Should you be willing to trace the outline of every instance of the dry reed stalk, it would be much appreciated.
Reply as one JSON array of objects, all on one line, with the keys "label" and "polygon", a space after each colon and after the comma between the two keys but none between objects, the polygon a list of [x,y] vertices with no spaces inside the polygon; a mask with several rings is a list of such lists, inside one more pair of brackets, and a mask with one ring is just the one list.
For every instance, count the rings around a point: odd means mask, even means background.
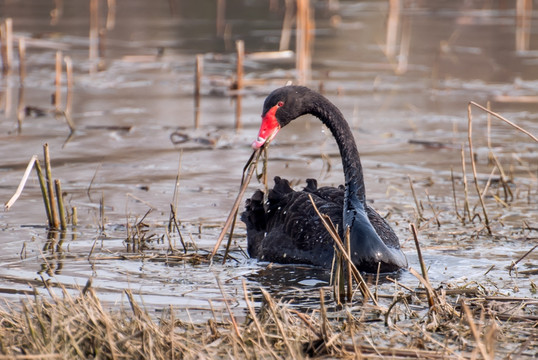
[{"label": "dry reed stalk", "polygon": [[[415,224],[411,223],[410,225],[410,229],[412,233],[414,240],[420,265],[421,269],[422,275],[426,282],[429,284],[429,280],[428,275],[427,268],[424,261],[421,251],[420,246],[418,239],[418,233]],[[428,301],[430,308],[434,305],[434,303],[432,295],[429,291],[427,291]]]},{"label": "dry reed stalk", "polygon": [[[66,70],[67,90],[66,101],[65,114],[68,119],[68,124],[72,124],[71,116],[72,112],[73,98],[73,83],[74,85],[73,76],[73,69],[72,60],[70,56],[65,56],[64,59]],[[74,131],[74,126],[73,129]]]},{"label": "dry reed stalk", "polygon": [[408,62],[410,49],[411,37],[411,21],[406,18],[402,24],[402,32],[400,44],[400,53],[398,57],[398,62],[395,71],[396,74],[401,75],[406,73],[408,68]]},{"label": "dry reed stalk", "polygon": [[116,0],[107,0],[107,10],[106,26],[105,26],[107,30],[112,30],[115,28],[116,14]]},{"label": "dry reed stalk", "polygon": [[392,59],[396,53],[397,43],[397,39],[399,24],[400,16],[401,0],[389,0],[389,8],[387,20],[386,35],[385,56]]},{"label": "dry reed stalk", "polygon": [[44,176],[38,159],[36,159],[35,164],[36,171],[38,178],[42,194],[42,196],[44,203],[49,227],[52,227],[53,221],[52,214],[50,206],[50,202],[46,182],[45,176]]},{"label": "dry reed stalk", "polygon": [[203,54],[197,54],[195,60],[195,85],[194,89],[195,123],[194,125],[196,129],[199,127],[200,109],[200,99],[201,85],[201,81],[203,74]]},{"label": "dry reed stalk", "polygon": [[14,195],[6,202],[4,208],[7,212],[11,207],[16,201],[20,196],[29,176],[34,164],[38,159],[38,155],[33,155],[30,160],[19,184]]},{"label": "dry reed stalk", "polygon": [[24,83],[24,80],[26,76],[26,68],[25,64],[26,58],[26,43],[25,38],[21,37],[19,40],[18,45],[19,67],[19,80],[21,87]]},{"label": "dry reed stalk", "polygon": [[529,50],[531,30],[532,16],[532,0],[516,0],[516,29],[515,33],[516,37],[515,42],[516,48],[515,50],[519,52],[524,52]]},{"label": "dry reed stalk", "polygon": [[225,31],[226,25],[225,20],[226,0],[217,0],[217,2],[216,7],[217,5],[216,14],[216,34],[218,37],[222,37],[225,35]]},{"label": "dry reed stalk", "polygon": [[[240,189],[235,201],[230,212],[217,241],[211,253],[210,258],[211,262],[213,258],[221,244],[227,231],[232,223],[236,217],[241,200],[249,184],[256,167],[259,157],[261,153],[260,149],[256,149],[253,153],[248,161],[243,170],[243,176]],[[232,232],[230,234],[229,241],[230,243],[232,236]],[[248,168],[247,176],[244,175]]]},{"label": "dry reed stalk", "polygon": [[311,60],[312,36],[312,32],[314,28],[314,21],[311,14],[311,9],[310,0],[297,0],[296,31],[296,60],[297,80],[300,85],[304,85],[311,79]]},{"label": "dry reed stalk", "polygon": [[50,15],[51,19],[50,24],[54,26],[57,25],[60,19],[63,14],[63,0],[54,0],[55,5],[54,9],[50,11]]},{"label": "dry reed stalk", "polygon": [[180,150],[180,152],[178,160],[178,167],[174,184],[174,189],[173,193],[171,206],[175,209],[177,209],[179,201],[179,192],[181,173],[181,167],[183,154],[183,150]]},{"label": "dry reed stalk", "polygon": [[418,200],[416,195],[412,180],[411,179],[409,175],[408,174],[408,179],[412,193],[416,207],[418,216],[418,218],[419,224],[424,218],[422,212],[421,205]]},{"label": "dry reed stalk", "polygon": [[262,181],[264,188],[264,192],[267,196],[269,192],[268,183],[268,173],[267,169],[268,167],[268,147],[264,147],[262,152],[263,156],[262,161]]},{"label": "dry reed stalk", "polygon": [[51,218],[52,222],[48,225],[53,229],[57,229],[59,224],[56,206],[55,205],[54,196],[53,181],[51,171],[51,166],[50,159],[49,148],[48,144],[44,144],[43,148],[44,152],[45,172],[46,186],[48,194],[48,198],[50,206],[51,214]]},{"label": "dry reed stalk", "polygon": [[[187,251],[187,248],[181,232],[180,229],[180,221],[179,224],[177,218],[175,208],[174,204],[170,204],[171,211],[170,214],[169,226],[168,229],[167,234],[171,233],[174,228],[177,230],[183,249],[183,251],[186,255]],[[174,248],[171,243],[170,238],[169,239],[169,247],[173,252]]]},{"label": "dry reed stalk", "polygon": [[279,51],[289,50],[290,47],[291,29],[293,21],[294,0],[285,0],[285,10],[284,17],[282,25],[281,35],[279,45]]},{"label": "dry reed stalk", "polygon": [[409,270],[410,273],[415,276],[424,287],[426,291],[428,302],[431,310],[435,304],[435,301],[434,301],[437,297],[435,291],[429,282],[414,269],[410,267]]},{"label": "dry reed stalk", "polygon": [[6,36],[5,32],[6,32],[5,26],[5,22],[1,20],[0,25],[0,58],[2,62],[2,73],[6,75],[6,68],[7,64],[6,55]]},{"label": "dry reed stalk", "polygon": [[458,209],[456,192],[455,185],[455,181],[453,172],[453,168],[451,166],[451,177],[452,191],[454,207],[455,213],[458,219],[464,224],[464,219],[459,213]]},{"label": "dry reed stalk", "polygon": [[491,159],[492,157],[494,163],[499,170],[501,183],[502,184],[505,198],[505,202],[508,202],[508,200],[509,195],[512,201],[514,197],[509,185],[508,184],[507,178],[506,174],[497,157],[492,151],[491,154]]},{"label": "dry reed stalk", "polygon": [[[491,154],[493,153],[491,142],[491,115],[488,111],[487,115],[487,144],[489,151],[490,155]],[[487,101],[486,106],[487,106],[487,110],[490,111],[491,111],[490,101]]]},{"label": "dry reed stalk", "polygon": [[241,106],[242,100],[241,92],[244,85],[244,79],[243,81],[244,73],[244,68],[243,66],[245,53],[244,46],[244,41],[238,40],[236,43],[236,79],[236,88],[238,93],[236,97],[235,125],[235,129],[238,130],[242,127],[241,121],[242,105]]},{"label": "dry reed stalk", "polygon": [[538,244],[534,246],[519,258],[519,259],[512,263],[509,269],[509,274],[511,277],[511,271],[516,267],[518,263],[526,257],[538,247]]},{"label": "dry reed stalk", "polygon": [[472,140],[472,120],[471,101],[468,105],[468,138],[469,154],[472,168],[475,187],[483,212],[486,229],[488,230],[488,234],[491,235],[492,233],[490,226],[486,208],[483,198],[483,194],[479,188],[477,176],[476,164],[474,156]]},{"label": "dry reed stalk", "polygon": [[10,72],[12,68],[13,60],[13,22],[11,18],[6,18],[3,23],[2,30],[3,37],[2,37],[3,71],[5,75]]},{"label": "dry reed stalk", "polygon": [[61,94],[62,64],[62,60],[63,56],[61,51],[57,51],[56,53],[55,70],[55,89],[53,105],[54,105],[56,111],[59,112],[61,111]]},{"label": "dry reed stalk", "polygon": [[239,329],[237,322],[233,313],[229,305],[228,300],[225,293],[220,281],[221,280],[217,277],[216,276],[216,281],[222,296],[222,299],[228,312],[232,325],[235,334],[239,340],[241,346],[246,354],[248,353],[244,347],[244,341]]},{"label": "dry reed stalk", "polygon": [[98,8],[99,0],[90,0],[89,6],[90,8],[90,18],[89,41],[89,54],[90,70],[90,74],[96,73],[97,69],[98,48],[99,26],[99,19]]},{"label": "dry reed stalk", "polygon": [[61,183],[59,179],[56,179],[55,182],[56,197],[59,211],[60,222],[61,230],[66,230],[67,228],[67,219],[64,202],[63,200],[63,196],[61,188]]},{"label": "dry reed stalk", "polygon": [[538,96],[534,95],[522,95],[518,96],[502,95],[498,95],[493,98],[494,102],[503,103],[509,103],[530,104],[534,104],[538,103]]},{"label": "dry reed stalk", "polygon": [[[350,264],[349,263],[346,269],[347,275],[347,301],[350,302],[352,301],[352,297],[353,293],[352,288],[352,272]],[[346,248],[349,258],[351,258],[350,231],[349,227],[348,229],[347,227],[346,236]]]},{"label": "dry reed stalk", "polygon": [[243,87],[243,81],[244,83],[243,76],[244,78],[243,71],[243,67],[244,59],[245,55],[244,42],[243,40],[237,40],[236,43],[236,89],[240,91]]},{"label": "dry reed stalk", "polygon": [[364,279],[356,267],[353,263],[342,242],[335,227],[330,218],[326,215],[320,213],[312,198],[310,194],[309,195],[310,201],[316,213],[321,220],[324,226],[337,246],[340,252],[345,258],[349,267],[352,269],[353,275],[359,286],[359,290],[360,290],[365,300],[371,299],[375,306],[379,307],[377,300],[373,296],[366,283]]},{"label": "dry reed stalk", "polygon": [[270,353],[273,358],[277,359],[279,358],[268,343],[267,337],[259,321],[254,308],[253,308],[247,292],[246,283],[245,279],[242,279],[242,286],[246,305],[248,310],[257,330],[259,336],[264,343],[265,347]]},{"label": "dry reed stalk", "polygon": [[462,217],[463,218],[465,218],[465,214],[467,214],[468,218],[468,219],[471,223],[472,219],[472,216],[470,210],[469,204],[468,189],[468,185],[466,172],[465,157],[464,147],[462,143],[461,150],[461,158],[462,172],[462,176],[464,188],[464,213]]},{"label": "dry reed stalk", "polygon": [[100,70],[104,69],[105,65],[104,58],[105,58],[106,44],[106,28],[100,28],[98,34],[98,58],[100,59],[98,63],[98,69]]},{"label": "dry reed stalk", "polygon": [[429,195],[429,193],[426,188],[424,191],[425,191],[427,197],[428,203],[433,214],[438,228],[442,227],[441,226],[441,223],[438,217],[438,212],[435,211],[434,207]]},{"label": "dry reed stalk", "polygon": [[276,325],[288,350],[290,356],[293,360],[297,359],[296,351],[291,345],[285,330],[283,327],[282,323],[279,319],[274,302],[272,298],[268,292],[261,287],[261,291],[267,304],[272,315]]},{"label": "dry reed stalk", "polygon": [[13,88],[12,86],[5,86],[4,88],[3,99],[0,96],[0,104],[3,100],[4,104],[4,119],[7,119],[11,117],[12,106]]},{"label": "dry reed stalk", "polygon": [[22,125],[25,118],[25,102],[24,97],[25,89],[23,85],[20,85],[18,91],[18,95],[17,114],[16,112],[17,118],[17,129],[18,133],[22,133]]},{"label": "dry reed stalk", "polygon": [[486,112],[503,121],[514,128],[530,137],[532,139],[536,142],[538,142],[538,138],[534,135],[532,134],[528,131],[510,121],[499,114],[488,109],[472,101],[468,104],[479,108],[480,109]]},{"label": "dry reed stalk", "polygon": [[105,228],[105,213],[104,196],[104,192],[102,192],[99,204],[99,230],[102,232],[104,232]]},{"label": "dry reed stalk", "polygon": [[329,338],[328,322],[327,313],[325,305],[325,297],[323,288],[319,288],[320,300],[320,315],[322,323],[321,326],[321,331],[320,331],[322,338],[326,344]]},{"label": "dry reed stalk", "polygon": [[72,208],[72,212],[71,221],[73,227],[74,225],[74,227],[78,225],[78,211],[76,206],[73,206]]},{"label": "dry reed stalk", "polygon": [[461,304],[463,309],[473,337],[482,356],[485,360],[493,359],[487,351],[486,347],[485,347],[480,338],[480,335],[475,323],[474,323],[472,314],[467,304],[463,300]]}]

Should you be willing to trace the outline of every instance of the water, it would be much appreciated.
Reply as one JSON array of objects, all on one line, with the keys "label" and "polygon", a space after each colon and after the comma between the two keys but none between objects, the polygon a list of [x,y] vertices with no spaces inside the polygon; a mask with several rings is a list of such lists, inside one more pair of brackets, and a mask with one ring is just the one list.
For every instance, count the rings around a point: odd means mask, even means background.
[{"label": "water", "polygon": [[[178,168],[180,175],[178,213],[184,238],[203,255],[212,249],[237,192],[243,166],[251,153],[250,145],[257,133],[263,100],[270,91],[293,78],[293,59],[259,61],[247,58],[244,69],[248,79],[265,79],[262,84],[249,87],[242,98],[242,130],[234,131],[235,103],[225,87],[234,74],[234,40],[244,39],[247,53],[277,50],[283,12],[269,12],[267,2],[228,1],[226,37],[216,36],[215,11],[212,5],[175,1],[118,3],[114,27],[107,30],[102,71],[89,75],[88,47],[89,15],[86,1],[66,1],[56,25],[50,23],[51,4],[36,0],[21,2],[0,1],[0,16],[13,18],[15,36],[29,38],[22,104],[48,110],[54,87],[54,63],[56,48],[73,59],[75,78],[73,116],[76,129],[72,136],[62,116],[25,117],[20,128],[17,119],[20,88],[16,71],[1,80],[0,145],[4,155],[0,168],[0,198],[6,201],[12,196],[32,154],[42,155],[42,144],[49,143],[54,177],[61,180],[68,207],[77,206],[79,225],[62,238],[50,238],[44,226],[46,222],[39,186],[33,173],[20,199],[9,212],[1,212],[0,293],[13,301],[34,290],[46,294],[43,282],[75,291],[91,278],[99,296],[110,305],[124,302],[123,289],[130,288],[152,312],[171,305],[178,309],[190,309],[189,316],[202,319],[211,315],[210,306],[224,313],[224,296],[238,313],[243,313],[242,280],[255,293],[260,286],[304,306],[317,303],[317,288],[329,284],[329,274],[309,267],[276,265],[271,269],[244,256],[245,229],[239,224],[232,254],[237,261],[209,265],[167,261],[168,240],[156,241],[165,234]],[[536,12],[532,12],[529,44],[516,51],[516,39],[523,30],[517,27],[515,8],[480,1],[412,2],[401,11],[393,56],[386,45],[388,6],[385,1],[355,2],[342,0],[338,9],[328,9],[325,1],[316,4],[316,32],[311,87],[323,89],[351,123],[361,152],[369,198],[383,215],[388,214],[413,268],[420,268],[407,224],[416,220],[416,208],[407,177],[411,178],[425,217],[419,235],[431,282],[437,286],[483,287],[492,293],[534,297],[538,251],[532,252],[511,272],[507,269],[537,243],[537,143],[496,119],[491,124],[491,145],[508,178],[515,197],[504,206],[497,171],[485,197],[494,235],[488,236],[479,221],[463,226],[454,212],[451,172],[453,168],[460,214],[464,202],[461,166],[461,144],[467,149],[467,105],[470,100],[483,104],[490,100],[492,109],[534,134],[538,134],[537,103],[524,101],[538,92],[538,45]],[[312,117],[294,123],[279,133],[270,150],[269,176],[282,175],[302,187],[307,177],[320,178],[320,185],[339,185],[343,179],[337,148],[328,132]],[[485,115],[473,107],[474,143],[481,189],[490,176]],[[128,231],[151,209],[145,221],[156,238],[142,254],[127,251]],[[193,72],[195,55],[205,54],[199,129],[194,129]],[[419,282],[407,271],[393,276],[406,285],[415,288]],[[467,171],[472,208],[477,202],[468,160]],[[99,206],[102,197],[105,205],[105,226],[101,232]],[[392,282],[384,281],[379,291],[390,294],[396,289]],[[177,234],[169,240],[176,249],[182,249]],[[176,145],[170,140],[186,136],[192,140]],[[106,11],[102,3],[100,20],[104,24]],[[253,181],[247,194],[261,186]]]}]

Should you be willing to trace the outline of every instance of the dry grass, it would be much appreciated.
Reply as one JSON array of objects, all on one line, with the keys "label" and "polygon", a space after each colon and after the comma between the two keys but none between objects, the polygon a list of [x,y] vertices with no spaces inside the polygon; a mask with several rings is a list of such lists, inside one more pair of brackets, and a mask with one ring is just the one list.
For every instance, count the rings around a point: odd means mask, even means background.
[{"label": "dry grass", "polygon": [[103,359],[119,359],[262,358],[300,359],[312,357],[323,358],[418,358],[422,359],[511,358],[532,357],[538,343],[536,336],[538,323],[537,300],[494,296],[488,296],[477,289],[431,289],[434,293],[434,305],[430,307],[424,290],[407,290],[402,287],[394,293],[378,296],[387,305],[386,309],[356,301],[344,307],[333,307],[333,300],[320,288],[319,309],[300,311],[274,299],[264,290],[257,300],[262,304],[255,308],[252,294],[243,286],[246,306],[242,318],[230,314],[228,319],[213,318],[203,323],[184,322],[175,318],[176,309],[165,309],[159,319],[152,318],[135,300],[131,291],[125,291],[131,309],[105,309],[89,282],[75,298],[64,289],[62,298],[49,291],[50,297],[35,296],[15,304],[5,303],[0,310],[0,359],[96,358]]}]

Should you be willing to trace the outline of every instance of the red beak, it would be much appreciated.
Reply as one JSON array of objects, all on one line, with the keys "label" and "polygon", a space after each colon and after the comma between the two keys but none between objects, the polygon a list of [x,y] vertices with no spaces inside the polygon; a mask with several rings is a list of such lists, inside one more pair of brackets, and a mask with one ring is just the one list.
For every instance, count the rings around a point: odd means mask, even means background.
[{"label": "red beak", "polygon": [[261,147],[266,143],[272,140],[280,129],[280,125],[277,120],[275,115],[276,111],[279,107],[277,104],[267,111],[265,115],[262,117],[262,121],[258,135],[257,139],[252,143],[252,148],[257,149]]}]

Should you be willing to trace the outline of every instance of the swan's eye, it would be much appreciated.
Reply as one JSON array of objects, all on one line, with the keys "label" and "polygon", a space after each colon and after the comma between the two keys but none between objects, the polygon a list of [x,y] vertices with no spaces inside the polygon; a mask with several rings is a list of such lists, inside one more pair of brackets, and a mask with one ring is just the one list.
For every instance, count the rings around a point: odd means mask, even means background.
[{"label": "swan's eye", "polygon": [[278,107],[282,107],[284,104],[284,102],[283,101],[279,101],[277,104]]}]

